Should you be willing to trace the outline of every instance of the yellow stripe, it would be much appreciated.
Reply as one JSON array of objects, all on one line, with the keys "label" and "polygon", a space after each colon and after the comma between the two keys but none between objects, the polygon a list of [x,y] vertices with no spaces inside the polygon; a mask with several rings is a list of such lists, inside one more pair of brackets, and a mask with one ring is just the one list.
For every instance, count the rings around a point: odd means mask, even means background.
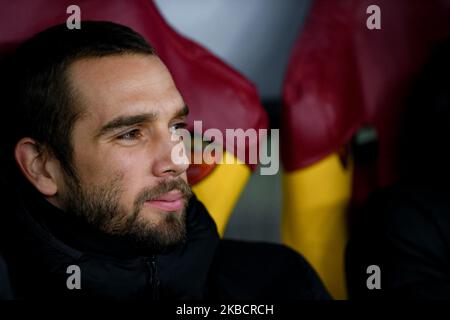
[{"label": "yellow stripe", "polygon": [[224,159],[228,160],[234,157],[234,161],[226,161],[229,162],[234,162],[234,164],[218,164],[210,174],[204,179],[193,186],[193,191],[206,207],[216,223],[220,236],[223,236],[226,226],[232,211],[238,200],[251,174],[250,168],[245,164],[238,160],[230,153],[224,151]]},{"label": "yellow stripe", "polygon": [[315,269],[334,298],[343,300],[347,297],[345,281],[344,258],[344,252],[347,241],[347,210],[351,195],[353,165],[351,160],[347,169],[343,168],[338,155],[334,154],[313,165],[290,173],[284,173],[282,182],[283,192],[282,238],[284,243],[302,253]]}]

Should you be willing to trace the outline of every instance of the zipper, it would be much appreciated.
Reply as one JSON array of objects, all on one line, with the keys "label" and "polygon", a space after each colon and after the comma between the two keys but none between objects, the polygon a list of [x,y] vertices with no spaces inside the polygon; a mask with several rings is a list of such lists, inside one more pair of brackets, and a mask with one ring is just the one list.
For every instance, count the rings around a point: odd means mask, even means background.
[{"label": "zipper", "polygon": [[158,276],[158,270],[155,256],[153,256],[149,259],[146,259],[146,263],[150,273],[150,280],[152,295],[153,300],[159,300],[159,290],[160,282]]}]

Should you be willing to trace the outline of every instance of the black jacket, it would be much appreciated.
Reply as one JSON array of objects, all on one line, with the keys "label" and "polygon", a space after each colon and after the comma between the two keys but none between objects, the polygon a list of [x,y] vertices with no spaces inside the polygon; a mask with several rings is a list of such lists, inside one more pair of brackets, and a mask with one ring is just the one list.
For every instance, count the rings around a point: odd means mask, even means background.
[{"label": "black jacket", "polygon": [[6,265],[2,256],[0,254],[0,300],[12,299],[12,294],[9,282],[9,277]]},{"label": "black jacket", "polygon": [[[82,222],[68,216],[39,196],[30,196],[24,206],[16,205],[8,215],[7,226],[2,233],[4,254],[9,267],[12,285],[16,298],[86,298],[94,296],[98,298],[131,299],[166,299],[201,299],[205,293],[208,273],[219,239],[215,224],[202,204],[194,196],[189,203],[187,217],[187,242],[166,254],[155,254],[135,247],[121,240],[99,233]],[[81,289],[68,290],[66,282],[69,276],[68,269],[71,265],[79,266],[81,273]]]},{"label": "black jacket", "polygon": [[[369,199],[363,211],[356,217],[347,251],[347,271],[348,285],[351,298],[360,299],[450,299],[450,192],[442,189],[428,189],[421,187],[413,187],[397,186],[375,192]],[[367,267],[371,265],[378,265],[381,272],[381,289],[368,289],[366,283],[368,276]]]},{"label": "black jacket", "polygon": [[[123,240],[100,233],[89,226],[62,212],[35,193],[8,203],[16,203],[4,214],[7,218],[1,233],[4,256],[9,268],[14,298],[50,299],[79,298],[129,299],[192,300],[200,299],[216,301],[226,299],[274,299],[279,300],[296,299],[330,299],[328,294],[315,272],[301,255],[283,245],[226,240],[219,240],[216,225],[203,205],[194,196],[190,201],[187,211],[187,239],[184,244],[167,253],[157,254],[136,247]],[[81,273],[81,289],[68,289],[67,282],[72,273],[68,273],[68,266],[79,266]]]}]

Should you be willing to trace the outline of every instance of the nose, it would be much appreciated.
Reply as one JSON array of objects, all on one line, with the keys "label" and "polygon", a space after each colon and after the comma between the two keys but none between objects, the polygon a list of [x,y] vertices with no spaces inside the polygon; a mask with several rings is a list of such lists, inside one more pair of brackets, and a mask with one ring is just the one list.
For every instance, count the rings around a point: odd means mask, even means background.
[{"label": "nose", "polygon": [[161,138],[157,150],[154,149],[150,151],[153,155],[154,160],[153,165],[152,171],[153,175],[161,178],[168,177],[176,177],[186,172],[189,166],[189,161],[181,161],[179,156],[177,160],[173,158],[173,154],[181,155],[180,153],[186,155],[185,145],[179,140],[174,142],[171,134],[165,134],[161,136]]}]

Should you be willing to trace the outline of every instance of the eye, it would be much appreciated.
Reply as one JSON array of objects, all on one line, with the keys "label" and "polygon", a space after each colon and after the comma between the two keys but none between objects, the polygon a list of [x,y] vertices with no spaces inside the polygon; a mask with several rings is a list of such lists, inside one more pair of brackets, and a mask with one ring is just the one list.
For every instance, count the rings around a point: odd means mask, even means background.
[{"label": "eye", "polygon": [[132,130],[127,132],[117,137],[120,140],[134,140],[139,139],[142,135],[141,131],[138,129],[134,129]]},{"label": "eye", "polygon": [[187,123],[183,122],[178,122],[180,123],[177,123],[173,125],[172,124],[172,128],[176,129],[174,130],[178,129],[185,128],[187,127]]},{"label": "eye", "polygon": [[174,124],[170,127],[170,130],[171,132],[176,134],[178,129],[183,129],[187,127],[187,123],[183,122],[179,122]]}]

